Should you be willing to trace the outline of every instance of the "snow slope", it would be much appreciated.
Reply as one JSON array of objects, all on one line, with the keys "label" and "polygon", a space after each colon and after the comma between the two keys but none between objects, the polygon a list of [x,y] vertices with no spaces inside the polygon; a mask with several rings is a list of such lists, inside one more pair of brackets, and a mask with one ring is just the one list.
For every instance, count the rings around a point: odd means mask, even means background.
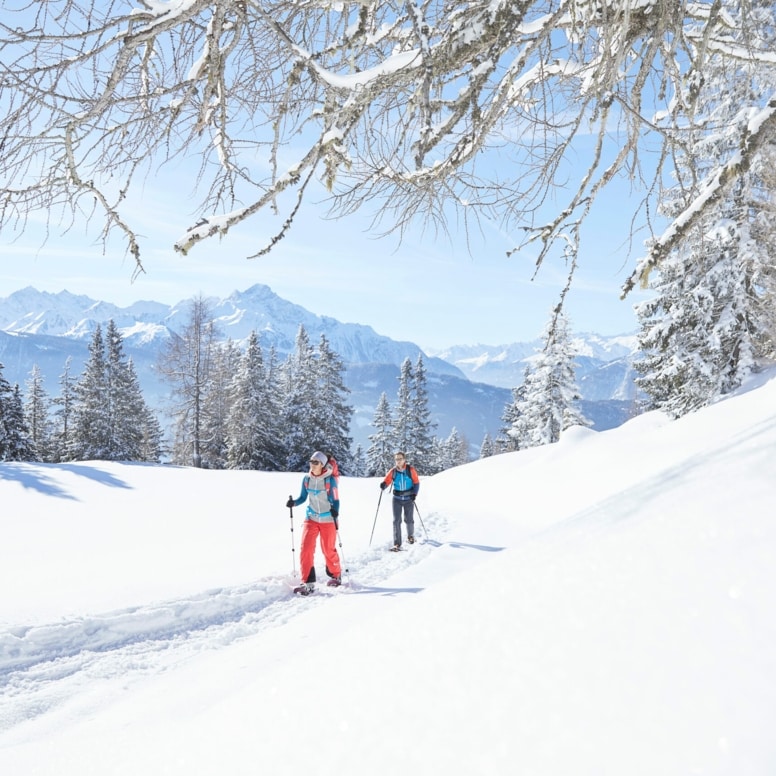
[{"label": "snow slope", "polygon": [[666,776],[690,774],[773,775],[776,771],[776,530],[772,507],[776,474],[776,380],[773,372],[760,376],[738,395],[673,423],[653,412],[606,433],[572,429],[557,445],[486,459],[422,480],[416,534],[422,541],[399,554],[385,552],[390,539],[390,504],[374,480],[343,479],[340,543],[351,586],[302,599],[289,594],[301,533],[302,508],[294,511],[293,527],[284,501],[298,490],[302,474],[198,471],[182,468],[92,462],[63,465],[0,464],[0,773],[68,776],[174,774],[394,776],[398,772],[514,773],[523,776]]}]

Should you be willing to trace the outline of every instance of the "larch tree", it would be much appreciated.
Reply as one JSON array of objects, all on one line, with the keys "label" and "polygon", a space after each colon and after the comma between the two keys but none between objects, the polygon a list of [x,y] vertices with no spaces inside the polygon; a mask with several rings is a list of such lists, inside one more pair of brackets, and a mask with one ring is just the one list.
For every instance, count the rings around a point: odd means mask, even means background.
[{"label": "larch tree", "polygon": [[203,461],[202,450],[204,434],[206,390],[211,377],[218,340],[218,333],[210,306],[201,295],[191,300],[188,318],[180,332],[174,333],[160,353],[156,368],[171,387],[171,410],[175,418],[174,460],[179,463],[191,462],[194,467],[201,467]]},{"label": "larch tree", "polygon": [[[104,237],[118,231],[141,272],[141,219],[133,205],[144,179],[168,162],[179,164],[198,204],[174,247],[181,252],[264,211],[281,213],[281,226],[255,249],[260,255],[284,237],[305,200],[327,191],[335,215],[369,207],[383,230],[402,232],[417,219],[428,228],[444,230],[452,218],[473,226],[481,218],[493,219],[515,235],[515,250],[533,243],[538,266],[559,241],[568,248],[572,275],[582,226],[599,193],[618,177],[629,179],[644,195],[635,205],[650,226],[649,213],[693,133],[718,131],[695,122],[698,106],[715,97],[717,86],[704,78],[712,59],[724,60],[733,79],[741,76],[735,65],[754,62],[772,77],[762,92],[734,92],[743,120],[731,129],[730,153],[717,158],[698,193],[655,240],[623,290],[643,281],[741,175],[776,134],[773,44],[761,34],[770,7],[760,0],[522,0],[431,0],[419,4],[374,0],[344,3],[236,0],[104,2],[100,0],[6,0],[0,22],[0,134],[4,161],[0,175],[0,229],[25,230],[36,212],[47,214],[50,232],[91,216]],[[554,193],[560,198],[557,207],[546,209]]]}]

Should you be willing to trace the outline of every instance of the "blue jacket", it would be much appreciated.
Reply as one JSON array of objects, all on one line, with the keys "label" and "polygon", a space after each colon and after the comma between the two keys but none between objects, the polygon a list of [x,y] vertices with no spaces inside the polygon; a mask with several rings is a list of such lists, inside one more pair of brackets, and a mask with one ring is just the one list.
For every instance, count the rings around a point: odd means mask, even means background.
[{"label": "blue jacket", "polygon": [[309,496],[309,501],[306,512],[306,520],[312,520],[316,522],[334,522],[334,518],[331,512],[331,507],[339,512],[339,504],[338,489],[335,477],[333,476],[331,467],[327,466],[321,475],[316,476],[309,472],[303,479],[300,495],[294,502],[294,506],[298,506],[305,502]]},{"label": "blue jacket", "polygon": [[419,491],[419,480],[417,472],[414,467],[408,464],[402,471],[396,467],[392,467],[386,475],[383,482],[387,485],[393,485],[393,497],[402,500],[409,499],[411,495],[416,495]]}]

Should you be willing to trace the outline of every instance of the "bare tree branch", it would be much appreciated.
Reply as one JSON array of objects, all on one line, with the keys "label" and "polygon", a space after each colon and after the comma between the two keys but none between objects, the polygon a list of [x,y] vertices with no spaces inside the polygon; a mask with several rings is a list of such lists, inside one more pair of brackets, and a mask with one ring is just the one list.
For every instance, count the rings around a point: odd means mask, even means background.
[{"label": "bare tree branch", "polygon": [[[84,216],[103,222],[102,240],[118,230],[141,272],[141,224],[129,219],[126,205],[132,193],[173,159],[196,161],[187,183],[196,197],[193,221],[174,246],[182,253],[264,210],[283,211],[283,223],[273,236],[260,238],[255,256],[270,250],[287,232],[309,193],[318,182],[330,195],[331,216],[344,215],[365,207],[374,213],[374,227],[401,234],[413,223],[444,231],[452,218],[474,223],[483,216],[522,236],[513,250],[538,245],[537,268],[557,243],[578,246],[580,228],[601,190],[623,175],[654,194],[690,147],[687,137],[709,129],[696,123],[696,108],[706,97],[703,69],[712,57],[776,72],[772,50],[758,43],[759,20],[755,0],[678,3],[673,0],[356,0],[333,4],[325,0],[99,0],[5,0],[0,25],[0,151],[0,229],[24,229],[32,212],[45,212],[50,231],[60,218],[64,229]],[[719,159],[718,183],[750,162],[770,119],[740,145],[740,158]],[[642,275],[671,247],[668,236],[655,243]],[[582,138],[590,132],[596,137],[590,157],[578,159]],[[764,110],[773,94],[752,94],[750,109]],[[655,147],[655,160],[644,161],[645,139]],[[562,197],[554,211],[548,208],[551,193]]]}]

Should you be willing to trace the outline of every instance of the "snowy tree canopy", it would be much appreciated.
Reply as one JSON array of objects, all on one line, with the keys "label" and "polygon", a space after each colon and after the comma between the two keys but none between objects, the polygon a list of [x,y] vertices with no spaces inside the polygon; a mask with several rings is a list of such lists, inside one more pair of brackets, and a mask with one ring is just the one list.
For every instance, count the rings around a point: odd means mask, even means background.
[{"label": "snowy tree canopy", "polygon": [[[337,3],[276,0],[51,0],[45,3],[7,0],[0,23],[0,143],[4,162],[0,180],[0,228],[24,229],[35,210],[68,221],[93,216],[106,237],[118,229],[141,272],[139,225],[131,221],[126,200],[146,175],[173,161],[185,169],[198,202],[195,218],[174,246],[182,252],[266,209],[281,214],[281,226],[256,252],[265,253],[286,233],[312,184],[326,185],[335,215],[370,206],[385,231],[402,231],[416,218],[429,228],[444,229],[450,218],[493,218],[515,234],[515,249],[537,240],[539,265],[558,238],[576,247],[580,225],[600,190],[616,176],[628,175],[647,200],[659,192],[688,131],[696,131],[695,112],[711,96],[702,76],[710,60],[756,63],[766,74],[776,71],[776,56],[759,35],[765,6],[755,0],[520,0],[427,0],[416,3],[370,0]],[[653,246],[643,273],[668,253],[702,211],[749,163],[753,153],[773,136],[776,125],[776,93],[765,89],[740,98],[743,121],[729,156],[718,159],[699,197],[683,210]],[[548,194],[558,189],[562,198],[547,215]],[[575,141],[593,134],[584,158]],[[655,158],[643,159],[648,146]]]}]

